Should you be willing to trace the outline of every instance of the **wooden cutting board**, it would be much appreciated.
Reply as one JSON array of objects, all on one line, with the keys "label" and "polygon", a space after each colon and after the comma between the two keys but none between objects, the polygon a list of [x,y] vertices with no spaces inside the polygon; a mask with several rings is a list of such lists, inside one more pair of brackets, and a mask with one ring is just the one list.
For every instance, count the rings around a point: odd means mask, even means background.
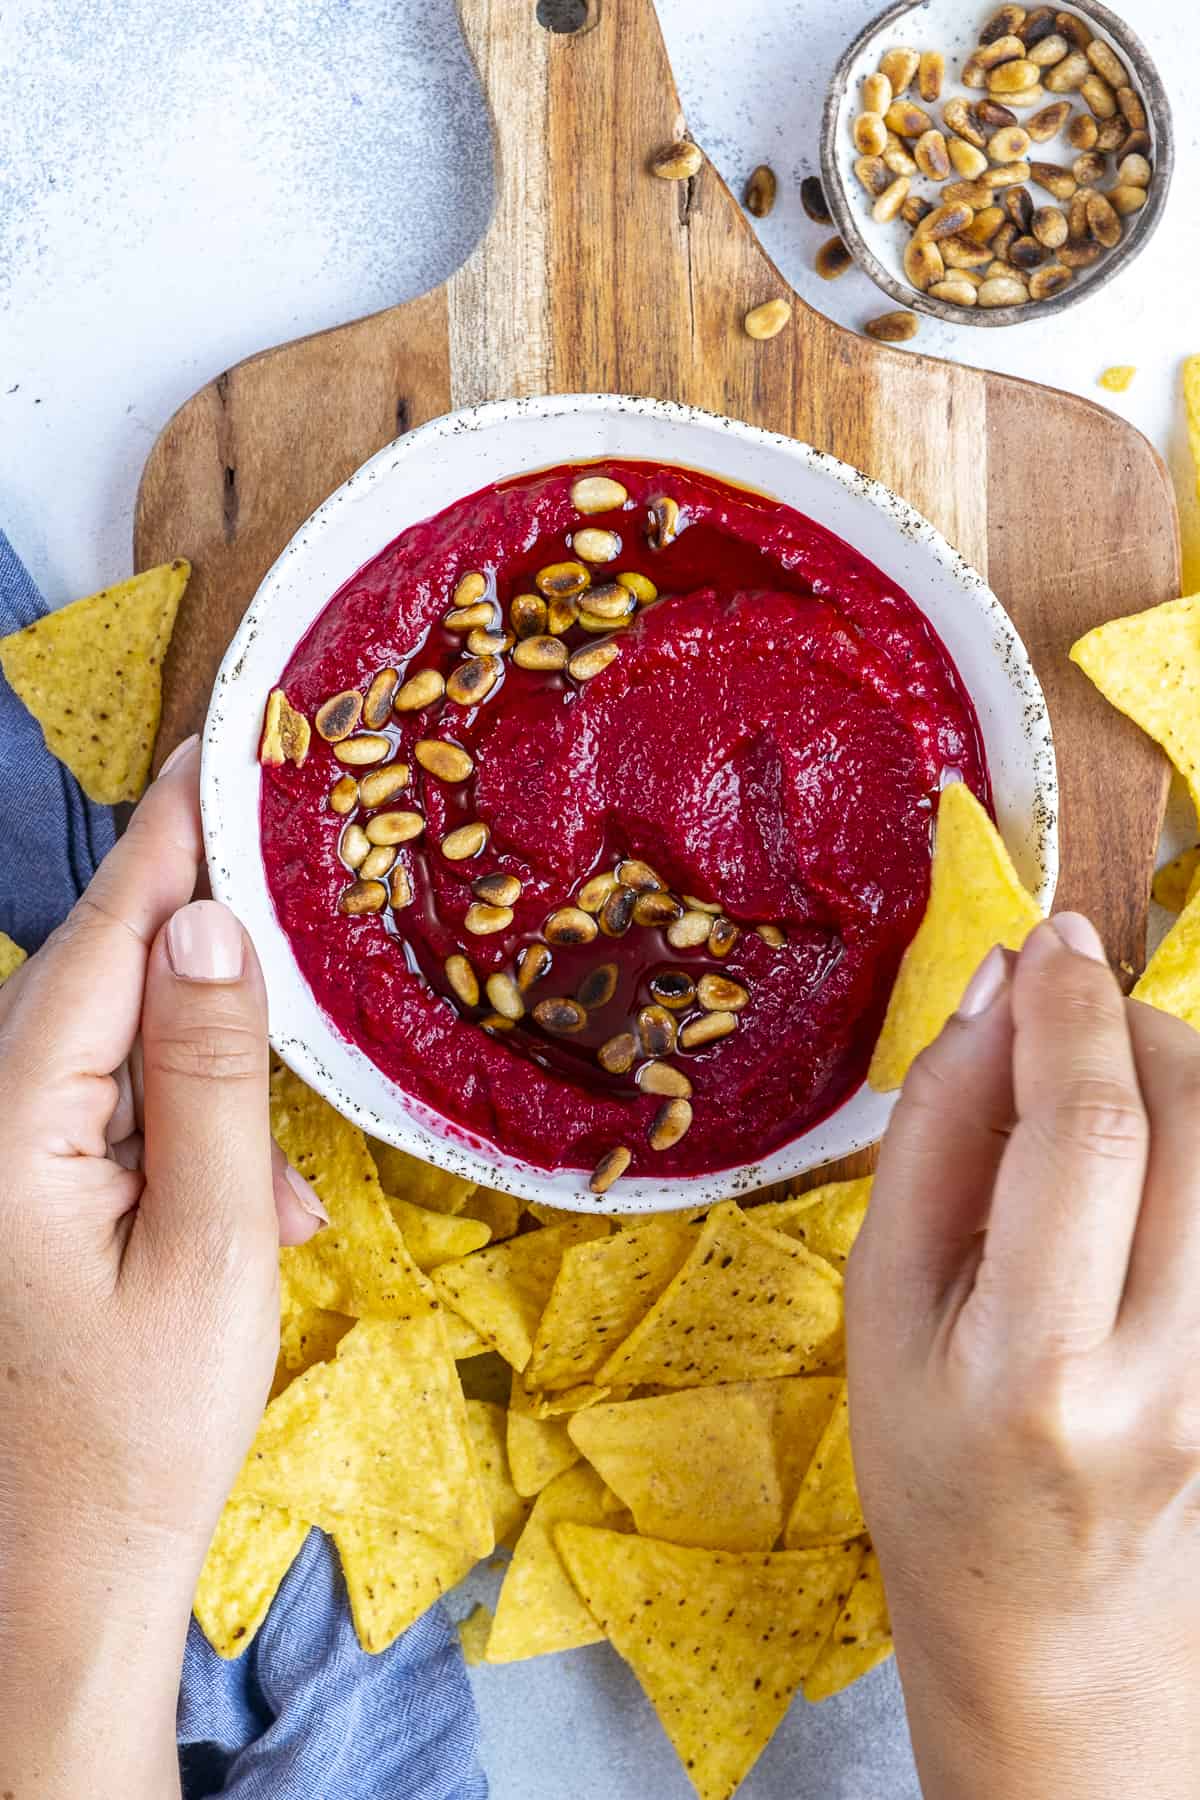
[{"label": "wooden cutting board", "polygon": [[[202,722],[218,661],[265,571],[306,516],[366,458],[407,428],[465,403],[546,392],[636,392],[698,405],[804,440],[876,476],[924,512],[991,582],[1029,648],[1051,707],[1061,788],[1063,864],[1057,904],[1088,910],[1129,980],[1143,962],[1148,891],[1167,785],[1165,763],[1146,737],[1107,706],[1066,656],[1072,640],[1099,622],[1179,594],[1178,528],[1168,474],[1148,442],[1107,410],[1062,392],[888,348],[833,324],[797,299],[762,249],[742,209],[710,164],[684,184],[655,179],[646,168],[653,151],[687,130],[651,0],[459,0],[461,19],[493,115],[496,204],[489,230],[469,260],[443,287],[407,304],[255,356],[220,375],[183,405],[156,442],[143,474],[134,529],[138,568],[185,554],[195,566],[167,662],[159,759]],[[752,342],[740,327],[747,308],[779,294],[793,301],[792,322],[771,342]]]}]

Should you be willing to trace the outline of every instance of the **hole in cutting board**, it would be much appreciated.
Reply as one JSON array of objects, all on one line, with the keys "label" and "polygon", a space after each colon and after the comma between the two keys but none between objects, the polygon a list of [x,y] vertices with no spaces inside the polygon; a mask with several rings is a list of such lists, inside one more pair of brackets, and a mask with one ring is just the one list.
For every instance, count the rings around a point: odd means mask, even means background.
[{"label": "hole in cutting board", "polygon": [[587,24],[589,11],[588,0],[537,0],[536,19],[544,28],[557,34],[571,34],[579,31]]}]

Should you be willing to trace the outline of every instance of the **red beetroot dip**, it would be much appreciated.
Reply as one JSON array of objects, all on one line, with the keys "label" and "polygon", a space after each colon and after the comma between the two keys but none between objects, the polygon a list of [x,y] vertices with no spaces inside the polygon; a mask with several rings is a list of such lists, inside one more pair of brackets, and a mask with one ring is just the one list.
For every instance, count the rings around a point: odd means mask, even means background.
[{"label": "red beetroot dip", "polygon": [[[452,670],[465,654],[462,638],[441,625],[460,577],[479,570],[504,612],[542,566],[570,559],[572,533],[584,526],[616,530],[623,550],[593,581],[627,570],[648,574],[661,596],[621,632],[617,659],[589,681],[521,669],[505,656],[503,680],[473,709],[444,700],[418,713],[394,714],[387,730],[412,770],[411,786],[387,804],[425,813],[424,838],[399,849],[415,893],[409,907],[348,918],[337,905],[352,876],[337,852],[347,819],[332,812],[327,795],[344,770],[315,732],[305,766],[263,767],[261,825],[266,871],[277,912],[305,977],[331,1021],[401,1087],[472,1133],[539,1167],[589,1169],[615,1144],[630,1147],[634,1173],[693,1174],[758,1160],[827,1116],[862,1082],[898,965],[927,903],[933,799],[949,771],[990,804],[986,763],[974,710],[946,649],[914,601],[852,547],[788,506],[694,470],[614,461],[526,474],[466,498],[403,533],[339,590],[290,658],[279,683],[306,716],[339,690],[366,687],[380,668]],[[514,1029],[492,1036],[452,995],[442,967],[448,954],[466,952],[480,976],[510,968],[552,912],[623,855],[647,860],[672,891],[718,904],[743,931],[727,958],[672,948],[656,928],[562,950],[526,1000],[573,994],[585,972],[606,960],[618,964],[617,992],[578,1035],[553,1038],[527,1015]],[[732,1036],[671,1059],[693,1083],[693,1125],[671,1150],[652,1152],[646,1134],[663,1101],[597,1065],[598,1045],[630,1027],[656,970],[732,976],[751,995]],[[523,883],[511,928],[493,937],[464,930],[472,879],[502,870]],[[439,783],[412,759],[415,740],[450,738],[474,757],[475,775],[461,786]],[[619,511],[582,518],[569,497],[574,478],[600,472],[616,478],[630,497]],[[476,818],[490,827],[488,848],[469,862],[447,862],[437,845],[448,830]],[[679,536],[657,551],[646,541],[647,500],[662,493],[680,503]],[[782,926],[787,942],[772,947],[752,927]],[[565,640],[570,651],[599,640],[574,627]]]}]

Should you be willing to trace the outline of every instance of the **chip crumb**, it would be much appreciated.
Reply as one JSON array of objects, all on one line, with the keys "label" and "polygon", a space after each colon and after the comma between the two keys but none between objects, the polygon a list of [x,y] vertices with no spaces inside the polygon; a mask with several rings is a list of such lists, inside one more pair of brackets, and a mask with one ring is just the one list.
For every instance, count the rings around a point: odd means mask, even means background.
[{"label": "chip crumb", "polygon": [[1137,372],[1135,365],[1114,365],[1105,370],[1098,379],[1098,385],[1109,392],[1122,393],[1129,389]]},{"label": "chip crumb", "polygon": [[477,1605],[468,1616],[458,1621],[456,1628],[461,1645],[465,1662],[470,1666],[476,1666],[484,1662],[487,1643],[491,1633],[493,1618],[492,1610],[481,1603]]},{"label": "chip crumb", "polygon": [[4,983],[26,959],[26,952],[8,935],[0,930],[0,986]]}]

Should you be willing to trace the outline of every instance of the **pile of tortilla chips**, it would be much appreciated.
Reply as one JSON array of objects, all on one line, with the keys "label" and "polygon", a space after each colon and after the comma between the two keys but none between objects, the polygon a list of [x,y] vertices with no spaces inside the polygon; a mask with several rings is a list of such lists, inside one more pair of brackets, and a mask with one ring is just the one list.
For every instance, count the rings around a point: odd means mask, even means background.
[{"label": "pile of tortilla chips", "polygon": [[235,1657],[250,1643],[311,1526],[325,1530],[337,1550],[360,1643],[378,1652],[498,1546],[512,1548],[493,1620],[479,1609],[463,1627],[471,1658],[506,1663],[609,1639],[635,1670],[700,1796],[717,1800],[736,1789],[799,1689],[813,1701],[837,1692],[892,1652],[885,1598],[860,1509],[850,1455],[843,1359],[843,1268],[869,1202],[869,1177],[752,1208],[724,1202],[704,1216],[613,1219],[523,1206],[369,1141],[286,1069],[272,1076],[272,1129],[291,1161],[315,1185],[332,1222],[304,1247],[282,1250],[281,1350],[271,1400],[210,1549],[195,1600],[196,1616],[218,1654]]}]

